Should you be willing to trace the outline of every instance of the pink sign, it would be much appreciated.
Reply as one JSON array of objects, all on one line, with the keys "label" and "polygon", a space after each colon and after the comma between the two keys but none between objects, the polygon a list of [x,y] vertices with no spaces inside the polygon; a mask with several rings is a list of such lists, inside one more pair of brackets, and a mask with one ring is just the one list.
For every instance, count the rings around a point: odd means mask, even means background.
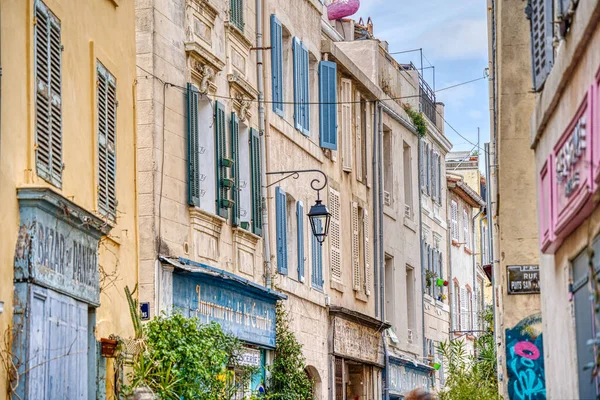
[{"label": "pink sign", "polygon": [[327,6],[329,20],[336,20],[350,16],[357,12],[360,6],[360,0],[333,0],[332,3]]}]

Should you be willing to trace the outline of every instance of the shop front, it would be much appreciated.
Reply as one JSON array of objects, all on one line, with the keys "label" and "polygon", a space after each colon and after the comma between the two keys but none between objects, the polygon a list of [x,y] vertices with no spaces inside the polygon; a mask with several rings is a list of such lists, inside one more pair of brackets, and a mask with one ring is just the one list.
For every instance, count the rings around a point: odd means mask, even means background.
[{"label": "shop front", "polygon": [[385,364],[382,331],[389,328],[389,324],[383,323],[371,317],[339,307],[330,307],[330,331],[332,339],[333,371],[332,397],[336,400],[365,400],[380,399],[382,395],[382,375]]},{"label": "shop front", "polygon": [[100,238],[108,233],[110,227],[98,218],[53,191],[48,189],[31,188],[18,190],[20,213],[20,224],[18,238],[15,249],[14,274],[13,360],[18,371],[18,380],[15,384],[17,397],[25,399],[68,398],[87,398],[96,392],[96,370],[99,359],[94,333],[96,322],[96,310],[100,302],[100,291],[98,267],[98,245]]},{"label": "shop front", "polygon": [[434,369],[428,365],[395,357],[390,357],[388,366],[389,372],[387,377],[389,380],[388,390],[389,388],[389,395],[391,399],[402,399],[411,391],[419,388],[427,391],[431,391],[434,385],[435,376],[434,375]]},{"label": "shop front", "polygon": [[264,390],[266,374],[266,366],[276,343],[276,301],[287,299],[285,295],[259,285],[229,272],[181,258],[176,259],[161,258],[162,262],[173,267],[169,277],[163,281],[171,287],[164,288],[162,302],[171,304],[173,310],[177,311],[188,317],[197,317],[203,323],[217,322],[223,330],[234,335],[244,343],[244,352],[238,366],[258,368],[248,387],[238,393],[237,399],[241,399],[249,393]]}]

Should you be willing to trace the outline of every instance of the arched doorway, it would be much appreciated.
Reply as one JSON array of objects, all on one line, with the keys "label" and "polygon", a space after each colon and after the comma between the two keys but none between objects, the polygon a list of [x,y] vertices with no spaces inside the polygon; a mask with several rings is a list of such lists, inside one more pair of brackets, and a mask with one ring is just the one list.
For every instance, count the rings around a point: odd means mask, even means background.
[{"label": "arched doorway", "polygon": [[315,400],[319,400],[323,399],[322,388],[322,383],[320,375],[317,369],[313,366],[308,365],[304,371],[309,378],[313,381],[313,395]]}]

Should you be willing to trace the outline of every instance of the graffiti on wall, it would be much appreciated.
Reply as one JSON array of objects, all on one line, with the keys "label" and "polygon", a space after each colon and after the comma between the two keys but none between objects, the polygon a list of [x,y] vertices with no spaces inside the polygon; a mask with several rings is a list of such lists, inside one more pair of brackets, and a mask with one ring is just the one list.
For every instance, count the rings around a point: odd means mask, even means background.
[{"label": "graffiti on wall", "polygon": [[537,400],[546,399],[546,393],[544,363],[543,346],[542,323],[541,312],[530,316],[520,321],[516,326],[511,329],[506,329],[506,357],[508,381],[508,392],[510,400]]}]

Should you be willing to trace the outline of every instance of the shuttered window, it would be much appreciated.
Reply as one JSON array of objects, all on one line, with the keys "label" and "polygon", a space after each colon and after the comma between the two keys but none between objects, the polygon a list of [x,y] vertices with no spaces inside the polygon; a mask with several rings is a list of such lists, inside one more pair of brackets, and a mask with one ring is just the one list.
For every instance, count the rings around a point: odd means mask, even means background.
[{"label": "shuttered window", "polygon": [[460,321],[460,331],[466,331],[470,329],[470,310],[468,297],[468,293],[466,288],[460,288],[460,308],[461,312]]},{"label": "shuttered window", "polygon": [[469,223],[468,214],[466,209],[463,209],[463,230],[465,246],[470,249],[469,230]]},{"label": "shuttered window", "polygon": [[432,166],[431,171],[432,176],[431,181],[431,195],[434,202],[437,202],[437,191],[438,191],[437,187],[438,183],[437,176],[437,153],[433,152],[432,153],[431,162]]},{"label": "shuttered window", "polygon": [[244,31],[244,25],[245,27],[244,18],[244,0],[230,0],[230,19],[234,26],[235,26],[242,31]]},{"label": "shuttered window", "polygon": [[352,84],[350,79],[344,79],[341,80],[341,93],[340,97],[341,107],[341,112],[340,135],[342,139],[342,167],[347,171],[351,171],[352,167],[352,154],[353,150],[352,139]]},{"label": "shuttered window", "polygon": [[304,204],[299,200],[296,204],[297,228],[297,245],[298,267],[298,279],[301,283],[305,281],[305,258],[304,235]]},{"label": "shuttered window", "polygon": [[352,265],[353,287],[354,290],[357,291],[361,289],[361,282],[360,259],[360,243],[359,228],[358,205],[356,202],[351,202],[351,208],[350,206],[351,214],[352,238],[352,245],[351,249],[352,255]]},{"label": "shuttered window", "polygon": [[232,167],[232,160],[227,157],[226,134],[226,123],[225,108],[223,104],[217,101],[215,104],[215,118],[214,122],[215,130],[215,135],[217,171],[217,208],[218,215],[224,218],[228,218],[228,210],[232,205],[229,198],[229,188],[227,187],[228,169]]},{"label": "shuttered window", "polygon": [[295,127],[305,135],[310,135],[310,112],[309,73],[309,62],[308,49],[298,38],[293,37],[293,45],[294,89],[294,115]]},{"label": "shuttered window", "polygon": [[451,205],[451,231],[452,239],[458,241],[459,239],[458,222],[458,206],[456,202],[457,201],[452,200]]},{"label": "shuttered window", "polygon": [[331,280],[338,283],[342,283],[342,269],[341,236],[341,212],[340,193],[330,187],[329,194],[329,210],[331,214],[329,234],[330,250],[330,258]]},{"label": "shuttered window", "polygon": [[368,211],[365,209],[363,209],[363,223],[364,257],[365,279],[365,292],[368,297],[371,293],[372,281],[371,258],[370,222]]},{"label": "shuttered window", "polygon": [[283,51],[282,44],[283,38],[282,29],[282,25],[275,15],[271,15],[271,56],[272,78],[272,89],[273,111],[280,116],[284,116],[283,98],[284,100],[283,87]]},{"label": "shuttered window", "polygon": [[198,105],[199,93],[197,88],[189,82],[187,85],[187,119],[188,171],[188,204],[192,206],[200,206],[200,178],[199,155]]},{"label": "shuttered window", "polygon": [[460,328],[460,301],[459,303],[460,290],[459,286],[455,281],[453,284],[452,304],[451,303],[452,311],[451,309],[452,315],[452,330],[457,332]]},{"label": "shuttered window", "polygon": [[[322,246],[314,235],[311,235],[311,252],[312,266],[311,283],[314,288],[321,290],[323,289],[324,280],[323,279],[323,273]],[[319,232],[322,227],[321,220],[316,221],[317,225],[317,229]]]},{"label": "shuttered window", "polygon": [[320,130],[320,146],[332,150],[337,150],[337,65],[333,62],[325,61],[321,61],[319,65],[319,72]]},{"label": "shuttered window", "polygon": [[57,187],[61,187],[63,166],[62,157],[63,148],[62,139],[62,59],[61,26],[57,17],[46,7],[44,3],[38,0],[35,4],[35,13],[36,21],[34,29],[35,75],[36,159],[37,175]]},{"label": "shuttered window", "polygon": [[285,191],[278,186],[276,189],[276,231],[277,253],[277,265],[279,273],[287,275],[288,273],[288,262],[287,239],[287,203]]},{"label": "shuttered window", "polygon": [[426,179],[425,174],[426,170],[425,165],[426,160],[425,157],[425,142],[421,141],[419,141],[419,165],[420,183],[420,187],[421,191],[425,192],[426,184]]},{"label": "shuttered window", "polygon": [[257,235],[262,235],[262,182],[262,164],[260,142],[260,137],[258,131],[254,129],[250,129],[250,153],[251,181],[252,187],[251,191],[252,211],[252,225],[253,233]]},{"label": "shuttered window", "polygon": [[365,128],[362,121],[363,115],[364,105],[359,91],[356,91],[354,97],[355,135],[356,144],[355,147],[355,158],[356,162],[355,176],[357,180],[362,182],[364,170],[363,171],[364,159],[364,134]]},{"label": "shuttered window", "polygon": [[552,68],[554,59],[553,38],[553,0],[530,0],[530,7],[529,11],[531,35],[532,72],[534,89],[537,91],[541,90],[546,79]]},{"label": "shuttered window", "polygon": [[114,77],[99,61],[97,64],[97,92],[98,114],[98,208],[99,212],[114,221],[116,218],[117,200],[116,195],[116,127],[117,102],[116,95],[116,81]]},{"label": "shuttered window", "polygon": [[232,226],[238,226],[240,222],[240,164],[239,133],[239,119],[236,113],[232,112],[230,122],[231,159],[233,160],[233,164],[231,167],[230,178],[233,182],[233,186],[231,188],[231,200],[233,201],[232,210]]},{"label": "shuttered window", "polygon": [[437,161],[437,176],[438,182],[437,189],[438,191],[437,196],[437,200],[438,204],[442,205],[442,181],[443,183],[442,171],[441,164],[442,166],[441,158],[442,158],[440,154],[438,154]]}]

